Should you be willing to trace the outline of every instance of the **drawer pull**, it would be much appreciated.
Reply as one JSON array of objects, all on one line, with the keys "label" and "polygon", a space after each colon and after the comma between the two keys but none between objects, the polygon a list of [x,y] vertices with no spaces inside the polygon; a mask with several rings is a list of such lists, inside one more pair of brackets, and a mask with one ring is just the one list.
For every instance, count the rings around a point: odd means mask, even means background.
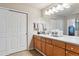
[{"label": "drawer pull", "polygon": [[73,49],[75,48],[70,48]]},{"label": "drawer pull", "polygon": [[66,53],[68,53],[67,50]]}]

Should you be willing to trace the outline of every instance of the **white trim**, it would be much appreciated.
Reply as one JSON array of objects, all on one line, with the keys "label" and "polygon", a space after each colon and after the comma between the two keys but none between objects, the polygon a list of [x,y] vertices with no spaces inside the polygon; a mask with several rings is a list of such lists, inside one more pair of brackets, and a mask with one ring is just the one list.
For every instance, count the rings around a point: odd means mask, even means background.
[{"label": "white trim", "polygon": [[2,7],[0,7],[0,9],[11,10],[23,13],[28,14],[28,12],[23,11],[10,8]]}]

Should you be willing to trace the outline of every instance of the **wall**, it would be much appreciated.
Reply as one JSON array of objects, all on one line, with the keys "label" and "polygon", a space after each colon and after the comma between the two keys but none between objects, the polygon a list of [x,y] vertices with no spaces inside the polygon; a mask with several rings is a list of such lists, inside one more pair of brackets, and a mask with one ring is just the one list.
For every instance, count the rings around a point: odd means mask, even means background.
[{"label": "wall", "polygon": [[31,7],[27,5],[22,3],[23,4],[19,3],[18,4],[14,3],[10,4],[12,3],[8,4],[3,3],[5,4],[0,3],[0,7],[4,7],[9,8],[16,10],[22,11],[28,13],[28,48],[31,49],[33,48],[32,40],[33,32],[34,34],[33,26],[33,22],[38,22],[38,23],[42,22],[45,23],[45,21],[41,18],[41,14],[40,10],[33,7]]}]

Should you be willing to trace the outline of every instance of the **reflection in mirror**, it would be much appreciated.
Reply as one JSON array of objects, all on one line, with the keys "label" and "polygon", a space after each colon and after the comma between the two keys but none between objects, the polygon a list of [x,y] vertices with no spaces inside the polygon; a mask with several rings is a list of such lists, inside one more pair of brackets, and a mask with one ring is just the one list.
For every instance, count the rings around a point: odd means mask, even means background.
[{"label": "reflection in mirror", "polygon": [[76,18],[75,23],[76,32],[79,37],[79,18]]}]

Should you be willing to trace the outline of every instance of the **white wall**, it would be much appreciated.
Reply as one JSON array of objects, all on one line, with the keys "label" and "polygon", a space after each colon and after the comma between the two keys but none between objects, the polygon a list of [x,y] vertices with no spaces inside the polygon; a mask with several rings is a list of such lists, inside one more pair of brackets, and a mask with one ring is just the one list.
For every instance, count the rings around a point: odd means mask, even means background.
[{"label": "white wall", "polygon": [[33,26],[33,22],[44,22],[45,23],[45,21],[43,21],[42,17],[41,19],[41,14],[40,10],[33,7],[29,6],[25,4],[17,3],[19,4],[14,3],[16,4],[11,3],[13,4],[9,3],[11,4],[7,4],[3,3],[5,4],[0,4],[0,7],[4,7],[13,9],[26,12],[27,14],[28,12],[28,48],[31,49],[32,49],[33,46],[32,41],[33,31],[34,33]]}]

